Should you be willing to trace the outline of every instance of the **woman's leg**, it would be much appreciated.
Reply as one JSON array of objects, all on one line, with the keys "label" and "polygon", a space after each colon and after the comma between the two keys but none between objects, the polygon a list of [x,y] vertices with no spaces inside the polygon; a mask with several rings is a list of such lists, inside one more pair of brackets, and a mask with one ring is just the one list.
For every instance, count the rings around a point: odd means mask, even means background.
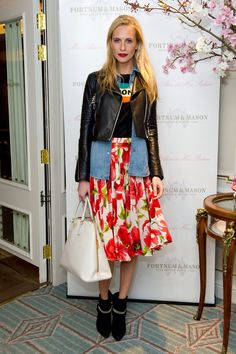
[{"label": "woman's leg", "polygon": [[128,293],[133,277],[137,260],[137,257],[134,257],[131,261],[127,261],[121,262],[120,269],[120,286],[119,297],[120,299],[124,299],[127,297]]},{"label": "woman's leg", "polygon": [[[105,280],[99,281],[99,288],[101,299],[106,300],[108,299],[108,293],[110,285],[112,278],[111,279],[107,279]],[[111,269],[111,273],[113,274],[114,266],[114,262],[109,261],[110,269]]]}]

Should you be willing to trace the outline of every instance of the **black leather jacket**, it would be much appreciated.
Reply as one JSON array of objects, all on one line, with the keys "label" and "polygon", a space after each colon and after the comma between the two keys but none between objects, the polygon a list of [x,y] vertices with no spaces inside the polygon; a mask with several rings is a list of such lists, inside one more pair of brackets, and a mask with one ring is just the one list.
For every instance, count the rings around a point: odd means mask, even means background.
[{"label": "black leather jacket", "polygon": [[[107,89],[104,94],[100,92],[97,80],[98,72],[92,72],[88,77],[85,86],[83,100],[81,119],[80,137],[79,142],[79,156],[76,168],[75,179],[77,182],[81,180],[89,180],[90,172],[90,157],[91,141],[96,140],[109,141],[112,137],[121,106],[121,101],[122,97],[118,87],[114,86],[111,93]],[[133,120],[137,137],[146,138],[149,160],[150,177],[157,176],[163,179],[163,174],[159,156],[158,140],[156,116],[156,101],[151,105],[139,78],[139,74],[137,72],[134,82],[132,92],[132,98],[130,102]]]}]

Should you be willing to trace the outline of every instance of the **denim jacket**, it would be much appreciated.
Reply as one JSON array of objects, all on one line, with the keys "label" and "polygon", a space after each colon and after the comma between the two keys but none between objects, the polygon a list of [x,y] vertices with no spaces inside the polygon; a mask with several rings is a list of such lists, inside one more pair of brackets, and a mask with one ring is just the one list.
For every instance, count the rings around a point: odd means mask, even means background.
[{"label": "denim jacket", "polygon": [[[100,179],[104,179],[108,180],[110,173],[110,159],[111,145],[111,141],[93,141],[91,146],[90,169],[90,175],[95,178]],[[134,127],[132,127],[131,152],[130,157],[130,161],[129,165],[128,174],[132,176],[146,177],[150,174],[149,170],[148,161],[148,153],[145,139],[137,137],[135,135]]]}]

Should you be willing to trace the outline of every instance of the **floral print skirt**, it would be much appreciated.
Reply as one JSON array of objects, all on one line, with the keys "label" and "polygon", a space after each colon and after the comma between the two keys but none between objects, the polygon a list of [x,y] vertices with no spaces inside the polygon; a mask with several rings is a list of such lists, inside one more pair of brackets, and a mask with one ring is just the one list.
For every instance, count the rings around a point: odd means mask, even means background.
[{"label": "floral print skirt", "polygon": [[159,203],[158,199],[154,197],[151,180],[149,177],[136,177],[128,175],[128,170],[131,146],[131,138],[113,138],[111,149],[110,180],[103,180],[90,177],[90,198],[93,211],[100,235],[103,242],[106,254],[109,260],[129,261],[136,255],[151,256],[156,251],[160,250],[163,245],[171,242],[172,240]]}]

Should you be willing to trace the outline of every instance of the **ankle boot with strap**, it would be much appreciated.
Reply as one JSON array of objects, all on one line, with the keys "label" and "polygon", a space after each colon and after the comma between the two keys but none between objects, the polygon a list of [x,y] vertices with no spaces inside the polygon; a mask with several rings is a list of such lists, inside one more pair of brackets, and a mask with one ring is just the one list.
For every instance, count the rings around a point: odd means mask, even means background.
[{"label": "ankle boot with strap", "polygon": [[97,306],[97,315],[96,326],[97,330],[103,337],[108,338],[111,332],[111,319],[112,299],[112,295],[110,291],[109,290],[108,298],[107,300],[103,300],[99,294],[99,298]]},{"label": "ankle boot with strap", "polygon": [[115,293],[113,299],[113,304],[112,313],[113,317],[112,324],[112,334],[115,340],[118,341],[122,339],[126,332],[126,309],[127,297],[124,299],[119,299],[119,293]]}]

